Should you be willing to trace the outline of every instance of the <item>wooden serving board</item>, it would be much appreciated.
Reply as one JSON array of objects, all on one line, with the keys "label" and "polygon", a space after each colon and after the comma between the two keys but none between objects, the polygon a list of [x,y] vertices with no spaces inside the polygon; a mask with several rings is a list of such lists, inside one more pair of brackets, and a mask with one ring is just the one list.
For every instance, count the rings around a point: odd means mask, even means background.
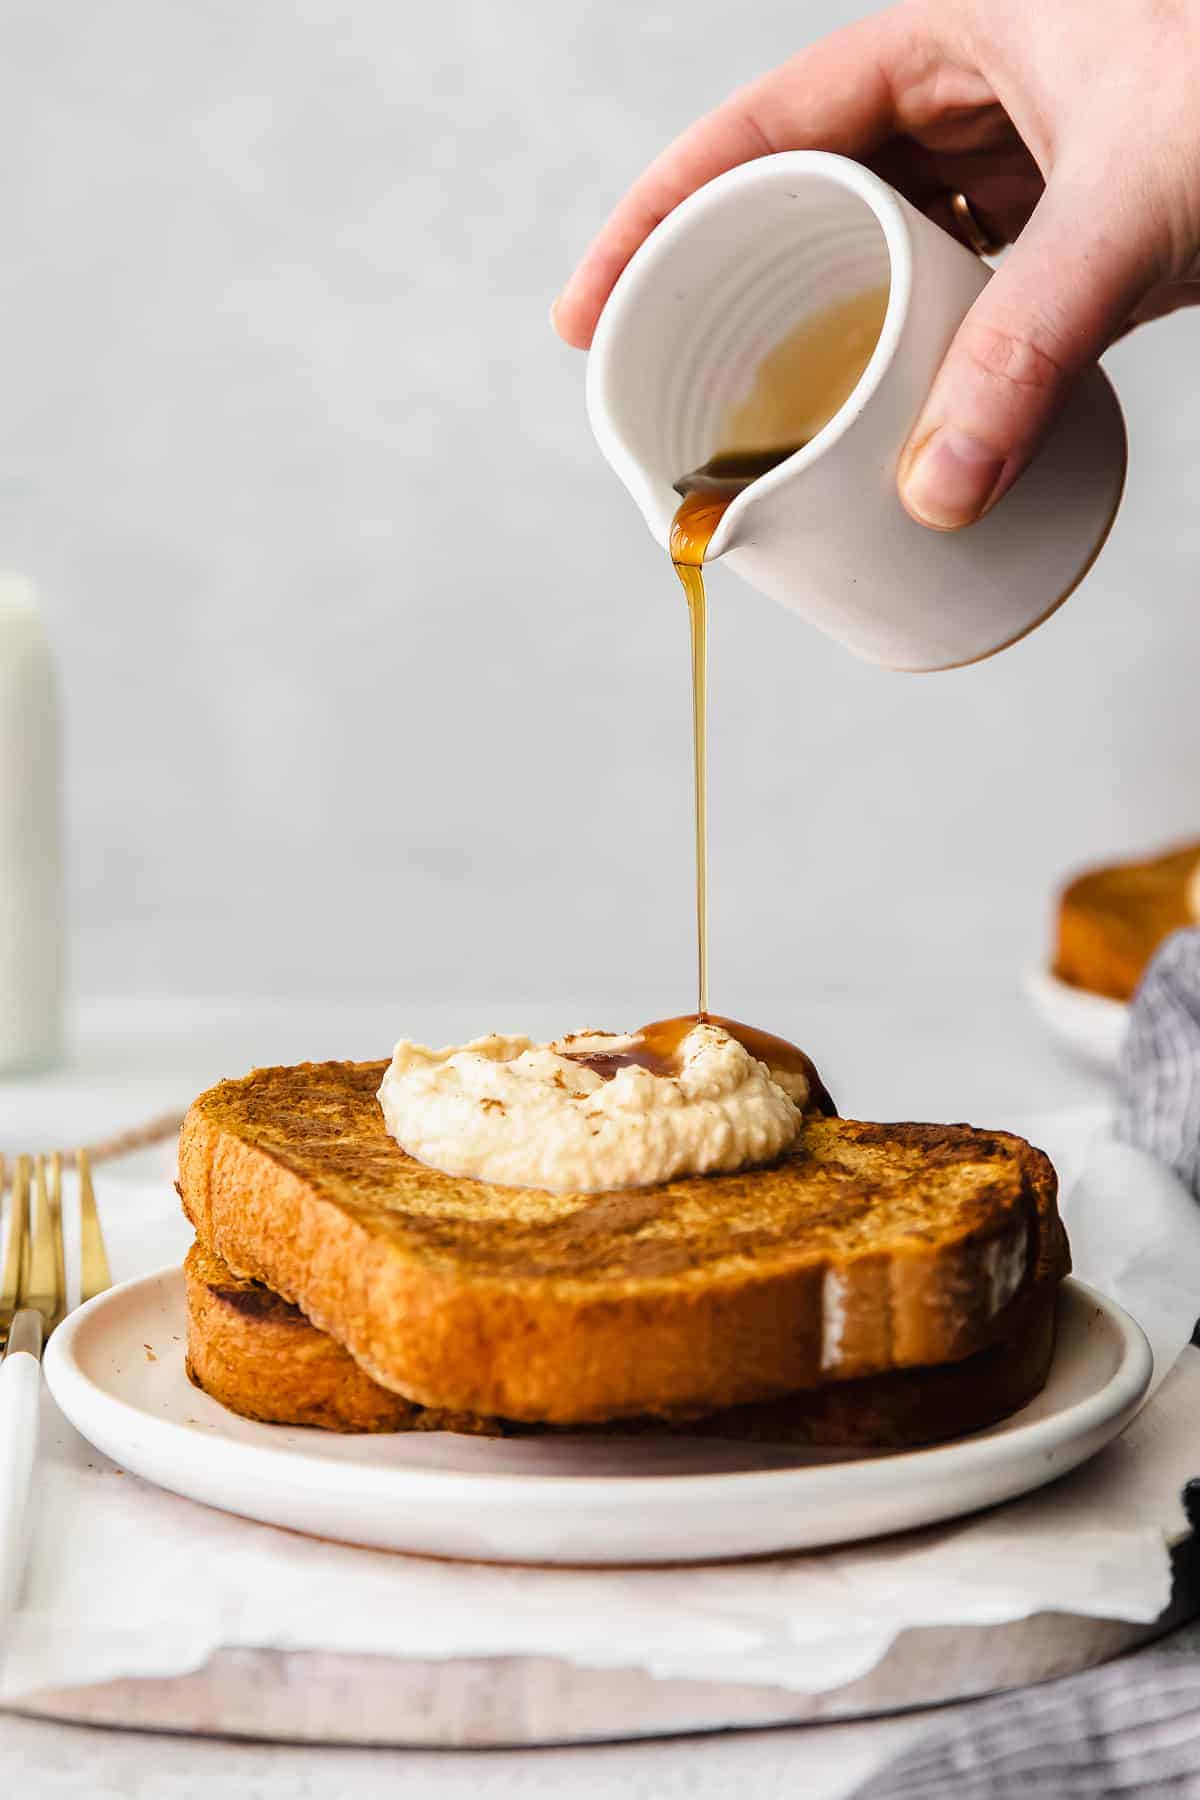
[{"label": "wooden serving board", "polygon": [[65,1721],[148,1730],[300,1742],[405,1747],[516,1747],[661,1736],[679,1733],[863,1718],[959,1701],[1075,1673],[1145,1644],[1200,1613],[1200,1553],[1191,1537],[1174,1552],[1174,1591],[1170,1608],[1149,1626],[1052,1612],[990,1627],[944,1627],[905,1631],[868,1675],[815,1696],[767,1685],[657,1679],[639,1668],[595,1669],[545,1657],[498,1657],[420,1661],[379,1656],[225,1649],[196,1671],[167,1679],[132,1678],[29,1696],[13,1711]]}]

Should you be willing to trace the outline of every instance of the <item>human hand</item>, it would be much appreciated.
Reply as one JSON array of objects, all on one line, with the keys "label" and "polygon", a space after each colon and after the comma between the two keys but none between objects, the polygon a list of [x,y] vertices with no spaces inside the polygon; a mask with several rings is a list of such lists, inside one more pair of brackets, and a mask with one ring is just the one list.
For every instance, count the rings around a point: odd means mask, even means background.
[{"label": "human hand", "polygon": [[775,151],[822,148],[854,157],[872,167],[930,215],[950,227],[949,194],[961,190],[990,236],[1014,245],[957,333],[899,462],[900,497],[916,520],[943,530],[970,524],[997,502],[1037,451],[1078,373],[1132,325],[1200,299],[1200,0],[901,0],[901,4],[826,38],[737,93],[670,145],[629,190],[573,274],[554,307],[554,324],[566,342],[586,348],[616,278],[649,231],[689,193],[731,167]]}]

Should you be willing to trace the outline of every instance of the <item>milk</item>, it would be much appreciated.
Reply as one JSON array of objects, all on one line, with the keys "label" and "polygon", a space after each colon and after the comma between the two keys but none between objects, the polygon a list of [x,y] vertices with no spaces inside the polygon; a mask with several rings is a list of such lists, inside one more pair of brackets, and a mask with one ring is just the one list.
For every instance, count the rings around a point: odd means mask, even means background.
[{"label": "milk", "polygon": [[20,577],[0,575],[0,1074],[28,1073],[51,1065],[62,1051],[64,910],[62,861],[60,725],[57,686],[49,642],[30,582]]}]

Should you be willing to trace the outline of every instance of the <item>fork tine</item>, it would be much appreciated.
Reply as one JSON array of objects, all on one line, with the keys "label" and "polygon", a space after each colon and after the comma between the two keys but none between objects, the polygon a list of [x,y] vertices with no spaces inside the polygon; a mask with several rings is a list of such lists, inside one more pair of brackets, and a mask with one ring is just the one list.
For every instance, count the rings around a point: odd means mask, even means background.
[{"label": "fork tine", "polygon": [[39,1154],[35,1162],[34,1185],[34,1224],[27,1285],[22,1295],[22,1304],[35,1308],[41,1315],[47,1333],[54,1328],[63,1309],[57,1283],[57,1263],[52,1222],[47,1188],[45,1158]]},{"label": "fork tine", "polygon": [[28,1180],[28,1160],[23,1157],[17,1159],[13,1174],[9,1221],[3,1275],[0,1281],[0,1346],[6,1343],[13,1316],[18,1306],[27,1226]]},{"label": "fork tine", "polygon": [[24,1162],[22,1228],[19,1291],[19,1304],[23,1305],[29,1286],[31,1249],[32,1159],[26,1156],[18,1159],[18,1166]]},{"label": "fork tine", "polygon": [[60,1306],[60,1316],[66,1312],[68,1299],[66,1278],[62,1215],[62,1160],[60,1152],[54,1151],[48,1159],[48,1197],[55,1258],[56,1285]]},{"label": "fork tine", "polygon": [[89,1155],[81,1149],[77,1154],[80,1194],[81,1258],[81,1301],[87,1301],[111,1286],[111,1275],[95,1201]]}]

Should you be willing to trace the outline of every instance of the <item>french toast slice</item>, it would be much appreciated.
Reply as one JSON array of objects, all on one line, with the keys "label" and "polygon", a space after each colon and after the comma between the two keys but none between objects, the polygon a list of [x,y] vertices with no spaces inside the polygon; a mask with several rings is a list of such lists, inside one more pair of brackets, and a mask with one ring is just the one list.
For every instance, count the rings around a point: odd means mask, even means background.
[{"label": "french toast slice", "polygon": [[414,1162],[387,1135],[375,1097],[386,1063],[319,1063],[264,1070],[213,1087],[190,1108],[180,1138],[180,1197],[200,1239],[238,1274],[264,1283],[342,1345],[375,1381],[423,1407],[531,1422],[572,1424],[634,1416],[708,1413],[862,1375],[964,1359],[998,1339],[1007,1306],[1042,1274],[1058,1280],[1069,1265],[1065,1237],[1057,1216],[1055,1175],[1046,1157],[1013,1135],[955,1126],[808,1119],[794,1148],[773,1166],[603,1195],[555,1195],[452,1178]]},{"label": "french toast slice", "polygon": [[261,1283],[238,1276],[197,1239],[184,1261],[187,1326],[187,1373],[194,1384],[238,1414],[263,1421],[359,1433],[448,1430],[499,1435],[501,1424],[479,1416],[424,1408],[371,1380],[341,1345],[309,1323],[302,1312]]},{"label": "french toast slice", "polygon": [[1171,932],[1195,924],[1188,903],[1188,884],[1200,864],[1200,843],[1192,843],[1146,860],[1100,867],[1083,872],[1068,883],[1059,900],[1053,971],[1063,982],[1119,1000],[1130,1000],[1154,952]]},{"label": "french toast slice", "polygon": [[[354,1433],[449,1431],[501,1437],[570,1430],[419,1407],[371,1380],[342,1346],[310,1324],[301,1311],[258,1282],[237,1276],[197,1240],[185,1259],[188,1375],[195,1385],[232,1411],[260,1421]],[[634,1433],[650,1430],[726,1439],[807,1445],[901,1449],[944,1441],[989,1426],[1023,1406],[1043,1388],[1052,1358],[1058,1281],[1042,1276],[1009,1307],[1003,1339],[959,1362],[850,1379],[764,1403],[753,1403],[687,1421],[634,1420],[577,1429]]]}]

